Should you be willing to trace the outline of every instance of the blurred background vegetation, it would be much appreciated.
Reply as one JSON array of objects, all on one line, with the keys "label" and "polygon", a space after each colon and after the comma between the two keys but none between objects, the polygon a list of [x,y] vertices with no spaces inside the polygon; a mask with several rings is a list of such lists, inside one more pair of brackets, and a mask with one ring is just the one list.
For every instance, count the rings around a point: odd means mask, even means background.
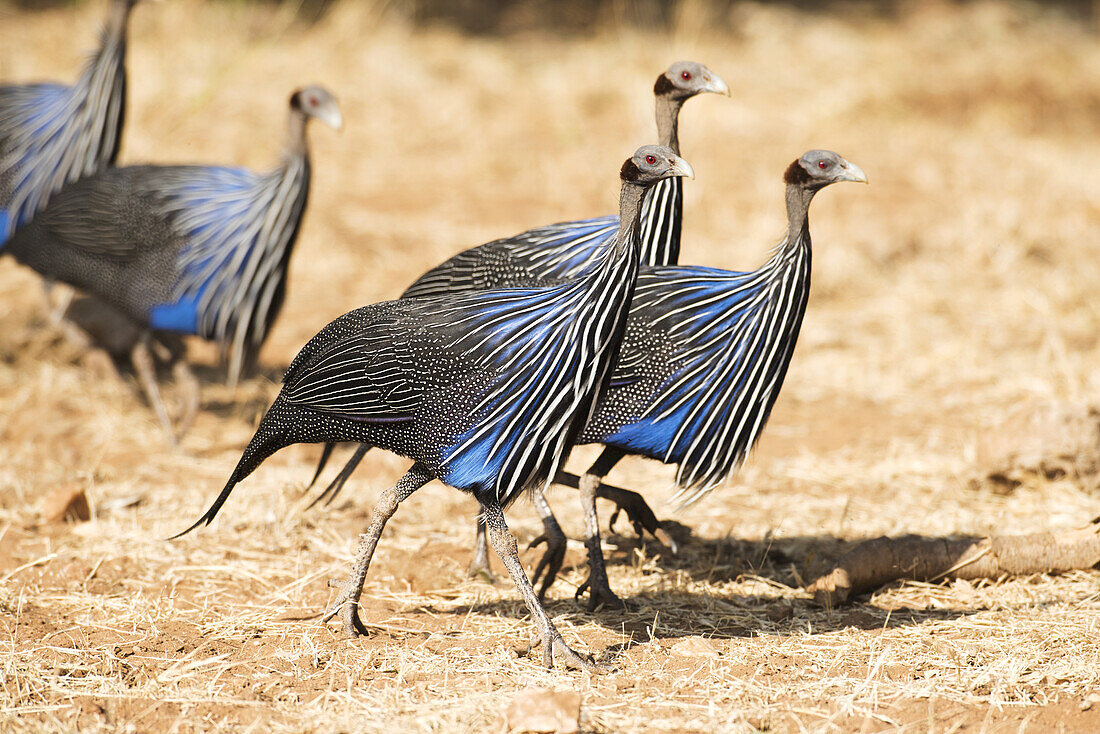
[{"label": "blurred background vegetation", "polygon": [[[889,18],[924,3],[920,0],[767,0],[748,2],[741,0],[361,0],[377,10],[419,25],[441,25],[476,34],[501,35],[537,30],[577,35],[593,33],[607,25],[645,29],[666,27],[682,13],[691,13],[711,28],[736,30],[740,6],[785,6],[811,13],[875,16]],[[1018,0],[1010,3],[1022,17],[1058,14],[1100,31],[1100,0]],[[229,5],[266,4],[293,12],[301,22],[313,23],[322,19],[340,0],[212,0]],[[88,0],[0,0],[0,5],[29,10],[80,5]],[[972,0],[953,0],[945,4],[968,5]]]}]

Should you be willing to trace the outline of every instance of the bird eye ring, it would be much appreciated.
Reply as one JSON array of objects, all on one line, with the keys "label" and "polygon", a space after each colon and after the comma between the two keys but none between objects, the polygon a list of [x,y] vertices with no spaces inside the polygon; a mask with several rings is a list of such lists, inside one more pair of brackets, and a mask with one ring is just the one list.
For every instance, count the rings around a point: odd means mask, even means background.
[{"label": "bird eye ring", "polygon": [[823,170],[827,168],[828,167],[828,163],[827,162],[823,160],[819,160],[817,164],[819,168]]},{"label": "bird eye ring", "polygon": [[692,74],[688,71],[684,71],[681,73],[681,77],[684,81],[688,81],[692,78]]},{"label": "bird eye ring", "polygon": [[647,164],[652,165],[656,164],[656,160],[655,156],[651,155],[647,155],[645,159]]},{"label": "bird eye ring", "polygon": [[319,104],[317,96],[310,95],[307,99],[307,103],[311,106],[316,106]]}]

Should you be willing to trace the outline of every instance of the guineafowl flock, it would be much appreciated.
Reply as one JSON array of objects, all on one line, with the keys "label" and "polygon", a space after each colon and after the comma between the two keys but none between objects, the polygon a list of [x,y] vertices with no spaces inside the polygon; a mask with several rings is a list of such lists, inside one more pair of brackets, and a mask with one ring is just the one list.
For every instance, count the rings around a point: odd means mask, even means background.
[{"label": "guineafowl flock", "polygon": [[[807,210],[816,192],[835,182],[867,182],[861,168],[828,150],[810,150],[784,170],[787,233],[761,267],[745,272],[680,264],[683,182],[694,170],[680,155],[678,112],[688,99],[705,92],[730,95],[727,83],[702,64],[678,61],[658,76],[654,88],[658,144],[640,146],[620,165],[618,215],[549,225],[464,250],[418,278],[398,300],[368,304],[324,325],[296,356],[228,481],[209,509],[187,532],[214,519],[234,488],[278,450],[299,442],[325,445],[314,482],[339,442],[358,444],[345,466],[317,499],[333,499],[371,446],[409,458],[413,465],[376,503],[345,582],[323,620],[338,617],[348,636],[366,633],[357,608],[372,557],[386,523],[404,499],[433,479],[468,493],[480,504],[471,570],[487,571],[489,544],[502,560],[536,624],[543,663],[594,670],[597,663],[569,648],[542,604],[564,561],[566,538],[543,491],[554,481],[580,490],[590,575],[576,594],[588,593],[587,609],[624,606],[607,582],[595,499],[609,499],[641,531],[676,549],[639,492],[603,484],[603,478],[625,456],[641,456],[676,466],[681,503],[695,503],[737,471],[764,429],[792,358],[810,293],[811,252]],[[62,282],[111,314],[133,335],[128,354],[150,405],[171,442],[184,432],[200,405],[196,381],[185,365],[175,373],[191,387],[183,414],[173,423],[160,398],[153,358],[181,335],[196,335],[218,345],[231,386],[252,368],[286,298],[288,268],[309,196],[311,170],[306,129],[313,118],[339,130],[344,122],[334,94],[317,85],[291,92],[286,146],[276,164],[264,173],[229,166],[143,165],[116,167],[125,113],[127,23],[136,0],[113,0],[99,47],[72,86],[46,83],[0,86],[0,251],[37,272],[47,284]],[[543,522],[545,551],[529,579],[503,514],[518,497],[529,495]],[[573,445],[600,444],[604,451],[581,477],[563,470]],[[611,182],[612,171],[590,171]]]}]

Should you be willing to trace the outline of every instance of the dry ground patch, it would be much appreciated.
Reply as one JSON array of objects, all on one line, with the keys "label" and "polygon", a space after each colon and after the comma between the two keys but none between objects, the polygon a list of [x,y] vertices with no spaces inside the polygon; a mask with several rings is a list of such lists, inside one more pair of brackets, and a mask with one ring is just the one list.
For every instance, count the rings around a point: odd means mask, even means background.
[{"label": "dry ground patch", "polygon": [[[344,136],[313,130],[315,183],[283,316],[263,354],[265,370],[231,395],[206,368],[202,415],[179,451],[169,450],[131,382],[94,371],[43,322],[38,281],[8,259],[0,261],[0,716],[7,729],[481,731],[495,727],[511,696],[528,684],[580,690],[586,727],[598,731],[1003,731],[1100,731],[1100,615],[1100,573],[1009,579],[986,584],[901,584],[837,612],[814,608],[798,590],[801,581],[856,540],[885,533],[1026,532],[1077,526],[1098,513],[1095,455],[1077,432],[1038,431],[1013,416],[1041,413],[1080,419],[1100,396],[1100,86],[1100,45],[1092,32],[1051,16],[998,4],[913,4],[895,20],[836,17],[738,3],[730,32],[707,28],[686,2],[673,31],[646,33],[611,26],[584,40],[535,34],[500,40],[405,26],[368,3],[344,2],[315,27],[299,27],[284,10],[177,0],[137,8],[132,29],[130,115],[124,160],[274,163],[291,88],[315,80],[338,92],[348,125]],[[374,499],[406,466],[394,456],[370,455],[336,507],[306,512],[303,490],[319,450],[293,446],[240,486],[215,526],[173,543],[162,540],[192,522],[222,485],[295,350],[328,320],[355,306],[397,295],[418,273],[461,248],[537,224],[612,211],[618,162],[653,135],[649,91],[657,71],[678,57],[702,60],[729,82],[734,98],[693,100],[681,118],[683,149],[699,176],[687,189],[684,260],[739,269],[755,268],[784,229],[780,176],[786,164],[810,147],[831,147],[866,169],[871,187],[834,186],[814,204],[815,285],[795,362],[763,443],[740,475],[676,519],[687,542],[678,558],[624,534],[609,537],[611,583],[633,607],[586,616],[572,601],[583,555],[578,543],[550,605],[568,639],[613,666],[603,678],[545,671],[514,652],[530,631],[511,584],[465,579],[474,504],[445,486],[425,487],[391,521],[366,587],[365,618],[376,634],[351,643],[316,623]],[[31,14],[0,7],[0,79],[71,78],[104,8],[96,2]],[[38,509],[50,491],[84,488],[96,511],[89,523],[44,523]],[[651,462],[629,461],[611,476],[616,483],[645,489],[664,517],[672,472]],[[581,530],[572,493],[559,489],[551,497],[571,535]],[[508,514],[521,541],[537,533],[535,514],[521,504]],[[211,366],[211,351],[195,345],[194,360]]]}]

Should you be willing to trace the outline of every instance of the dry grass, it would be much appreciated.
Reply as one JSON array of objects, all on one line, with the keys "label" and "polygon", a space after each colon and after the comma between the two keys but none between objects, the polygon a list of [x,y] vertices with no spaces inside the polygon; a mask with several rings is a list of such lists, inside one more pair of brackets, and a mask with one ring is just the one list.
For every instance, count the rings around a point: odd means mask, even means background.
[{"label": "dry grass", "polygon": [[[1095,571],[973,585],[901,584],[843,611],[812,608],[797,586],[848,542],[884,533],[1026,532],[1075,526],[1097,514],[1095,462],[1058,456],[1083,471],[1017,471],[1009,485],[984,479],[1036,435],[1009,415],[1057,410],[1076,420],[1100,394],[1100,175],[1100,44],[1081,28],[998,4],[914,5],[893,23],[737,5],[734,34],[703,29],[686,1],[675,32],[643,34],[609,28],[593,40],[469,38],[380,20],[373,4],[346,2],[316,28],[298,28],[279,10],[178,0],[139,8],[134,18],[126,160],[272,163],[291,87],[316,79],[339,93],[349,125],[343,137],[314,129],[315,185],[284,315],[264,353],[267,372],[230,395],[207,370],[203,413],[181,451],[169,451],[132,384],[93,372],[42,323],[37,280],[7,259],[0,263],[0,715],[5,729],[483,731],[494,727],[512,695],[529,683],[582,691],[585,726],[598,731],[847,731],[1097,731],[1100,705],[1081,710],[1100,689],[1100,576]],[[536,224],[612,211],[617,163],[653,135],[648,90],[657,71],[676,58],[702,59],[729,82],[735,98],[694,100],[682,116],[685,153],[699,175],[686,194],[685,260],[738,268],[753,267],[784,228],[779,176],[788,162],[809,147],[834,148],[869,172],[872,187],[836,186],[814,202],[815,288],[795,362],[766,438],[741,476],[677,518],[693,535],[678,559],[622,535],[609,538],[612,584],[634,604],[631,612],[585,615],[570,600],[584,570],[570,567],[551,607],[568,639],[611,663],[615,673],[599,678],[543,670],[513,652],[530,631],[514,589],[464,579],[474,504],[451,489],[432,484],[409,501],[389,526],[367,585],[364,617],[378,634],[350,644],[316,623],[376,493],[399,475],[405,462],[384,454],[369,457],[338,508],[305,513],[302,492],[318,450],[293,446],[242,485],[215,526],[171,544],[161,540],[191,522],[221,486],[295,349],[331,318],[357,305],[394,296],[419,272],[463,247]],[[103,10],[99,2],[34,15],[0,9],[0,79],[70,78]],[[42,524],[38,503],[59,486],[85,488],[97,511],[90,523]],[[631,460],[611,477],[661,502],[669,496],[669,468]],[[538,529],[533,513],[521,505],[509,517],[522,541]],[[552,496],[571,534],[580,528],[570,491]],[[693,635],[710,640],[701,658],[674,646]],[[195,346],[195,361],[209,364],[210,350]]]}]

